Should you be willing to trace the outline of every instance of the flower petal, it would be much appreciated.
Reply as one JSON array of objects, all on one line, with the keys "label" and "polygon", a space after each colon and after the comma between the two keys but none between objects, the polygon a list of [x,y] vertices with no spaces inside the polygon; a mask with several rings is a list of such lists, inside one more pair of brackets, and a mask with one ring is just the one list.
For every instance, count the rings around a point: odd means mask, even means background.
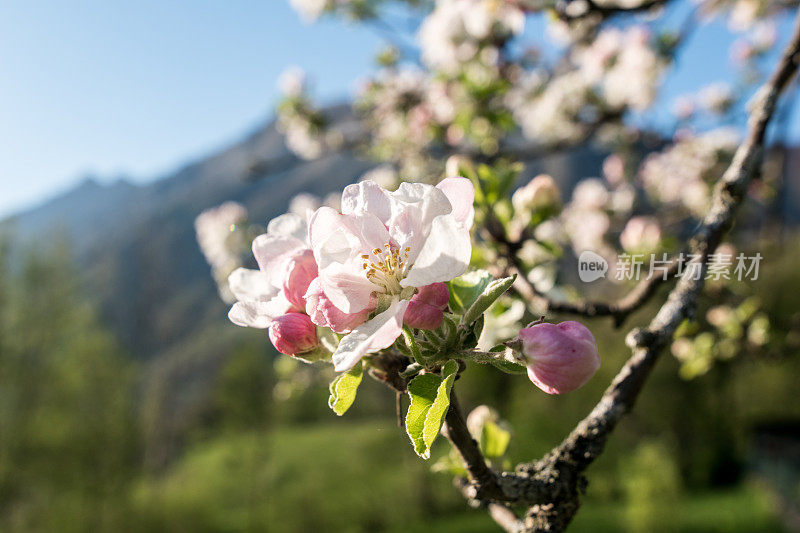
[{"label": "flower petal", "polygon": [[346,313],[357,313],[368,307],[371,302],[371,294],[377,287],[367,279],[363,265],[362,254],[370,254],[373,249],[378,248],[382,250],[384,245],[389,242],[390,238],[385,226],[378,218],[371,214],[353,215],[341,215],[332,209],[323,207],[317,210],[310,222],[310,240],[319,271],[319,275],[325,293],[335,306]]},{"label": "flower petal", "polygon": [[271,283],[267,275],[260,270],[255,270],[243,268],[238,268],[232,272],[228,278],[228,284],[231,291],[238,300],[269,300],[277,295],[280,289]]},{"label": "flower petal", "polygon": [[474,196],[475,194],[473,185],[469,179],[461,177],[449,177],[441,181],[436,187],[442,191],[447,197],[452,207],[452,213],[456,220],[468,229],[472,227],[474,218]]},{"label": "flower petal", "polygon": [[402,321],[408,302],[407,300],[395,300],[389,308],[363,324],[357,327],[349,334],[342,338],[336,351],[333,355],[334,368],[337,372],[350,370],[365,354],[374,352],[391,346],[400,335],[402,331]]},{"label": "flower petal", "polygon": [[387,224],[391,215],[391,203],[386,191],[374,182],[368,180],[355,184],[348,185],[343,191],[341,205],[341,212],[346,215],[351,214],[361,215],[367,213],[377,216],[384,224]]},{"label": "flower petal", "polygon": [[264,329],[270,326],[275,319],[287,313],[292,305],[284,298],[282,292],[270,301],[253,301],[255,300],[237,302],[233,305],[228,314],[229,319],[235,324],[240,326]]},{"label": "flower petal", "polygon": [[273,219],[268,223],[267,230],[268,234],[279,236],[292,237],[304,242],[307,241],[307,226],[306,219],[295,213],[286,213]]},{"label": "flower petal", "polygon": [[444,215],[436,218],[433,222],[431,231],[407,276],[399,283],[405,287],[421,287],[432,283],[449,281],[465,272],[469,264],[471,253],[471,244],[469,231],[463,226],[451,215]]},{"label": "flower petal", "polygon": [[278,285],[282,282],[283,273],[286,261],[292,255],[303,250],[306,246],[304,242],[292,236],[277,235],[268,233],[260,235],[254,239],[252,246],[253,253],[261,271],[265,273],[271,283]]}]

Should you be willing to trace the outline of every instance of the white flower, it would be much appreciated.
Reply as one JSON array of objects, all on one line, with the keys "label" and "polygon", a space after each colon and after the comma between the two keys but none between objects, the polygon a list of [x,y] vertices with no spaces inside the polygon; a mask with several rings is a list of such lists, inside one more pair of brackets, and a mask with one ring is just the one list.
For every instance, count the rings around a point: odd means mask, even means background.
[{"label": "white flower", "polygon": [[472,226],[474,190],[470,181],[464,178],[448,178],[435,187],[418,183],[403,183],[396,192],[388,192],[369,180],[348,186],[342,194],[342,213],[326,207],[320,208],[310,220],[309,232],[311,245],[319,270],[319,279],[325,294],[336,307],[347,313],[357,313],[369,307],[377,297],[378,307],[375,316],[343,338],[333,356],[334,368],[339,371],[351,369],[364,355],[390,346],[401,333],[403,317],[409,300],[418,288],[434,283],[447,281],[463,273],[468,266],[471,253],[469,230]]},{"label": "white flower", "polygon": [[258,270],[239,268],[232,272],[228,280],[230,288],[237,300],[230,310],[228,315],[231,321],[237,325],[256,328],[268,328],[275,319],[287,313],[293,306],[285,294],[284,287],[291,264],[309,250],[306,218],[293,213],[288,213],[271,220],[266,233],[259,236],[252,243],[253,253],[259,266]]}]

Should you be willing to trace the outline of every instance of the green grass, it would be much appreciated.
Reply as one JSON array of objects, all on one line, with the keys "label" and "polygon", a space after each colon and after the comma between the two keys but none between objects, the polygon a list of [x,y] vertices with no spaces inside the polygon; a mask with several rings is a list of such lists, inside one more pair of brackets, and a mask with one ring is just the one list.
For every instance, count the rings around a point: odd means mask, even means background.
[{"label": "green grass", "polygon": [[[669,531],[692,533],[731,533],[735,532],[760,533],[784,531],[774,514],[766,495],[753,486],[743,485],[734,488],[694,494],[684,494],[674,504],[670,514],[672,520],[665,529]],[[601,502],[588,499],[582,506],[571,527],[570,532],[587,532],[598,533],[630,530],[626,518],[626,510],[623,502]]]},{"label": "green grass", "polygon": [[[322,425],[285,427],[268,433],[230,434],[196,446],[164,477],[144,479],[136,492],[137,508],[147,530],[235,532],[242,531],[311,531],[319,533],[330,531],[365,531],[471,533],[499,530],[483,511],[469,509],[446,476],[427,473],[429,464],[415,457],[405,434],[390,422],[381,420],[353,421],[338,419]],[[764,532],[780,530],[766,498],[755,487],[743,486],[730,490],[679,495],[668,509],[658,509],[660,516],[669,516],[666,531],[705,532]],[[625,501],[593,498],[590,493],[569,531],[606,532],[631,531]]]}]

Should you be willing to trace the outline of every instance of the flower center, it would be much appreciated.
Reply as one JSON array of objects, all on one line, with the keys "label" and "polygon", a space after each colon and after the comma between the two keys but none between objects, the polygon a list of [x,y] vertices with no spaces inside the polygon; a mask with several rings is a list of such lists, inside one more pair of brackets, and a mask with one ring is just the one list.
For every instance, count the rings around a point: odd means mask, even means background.
[{"label": "flower center", "polygon": [[408,260],[410,248],[406,247],[402,252],[394,245],[386,243],[383,248],[374,248],[370,254],[364,254],[360,256],[363,261],[362,265],[366,278],[379,287],[380,292],[393,295],[400,294],[403,289],[399,283],[405,276],[408,266]]}]

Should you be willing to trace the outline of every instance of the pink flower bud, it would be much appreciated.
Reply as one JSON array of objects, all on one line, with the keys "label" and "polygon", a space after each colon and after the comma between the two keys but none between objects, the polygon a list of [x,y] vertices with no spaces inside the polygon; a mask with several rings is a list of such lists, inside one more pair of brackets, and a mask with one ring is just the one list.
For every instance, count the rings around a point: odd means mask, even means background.
[{"label": "pink flower bud", "polygon": [[312,252],[310,249],[306,249],[289,260],[287,264],[283,287],[284,293],[287,299],[297,310],[302,311],[306,309],[306,304],[305,295],[311,282],[316,278],[318,274],[317,265]]},{"label": "pink flower bud", "polygon": [[519,336],[523,357],[527,360],[528,376],[534,384],[548,394],[560,394],[572,391],[584,385],[600,367],[600,359],[593,334],[581,323],[573,321],[566,321],[559,324],[541,323],[521,330]]},{"label": "pink flower bud", "polygon": [[346,313],[335,307],[325,294],[322,288],[320,280],[317,278],[311,282],[305,295],[306,304],[305,309],[313,323],[323,327],[328,327],[333,331],[337,333],[345,333],[350,331],[366,321],[370,313],[374,310],[375,305],[369,306],[361,312],[351,314]]},{"label": "pink flower bud", "polygon": [[431,330],[436,329],[441,325],[443,318],[443,313],[447,306],[449,301],[449,293],[446,283],[435,283],[421,287],[416,294],[412,297],[404,314],[404,324],[413,328]]},{"label": "pink flower bud", "polygon": [[300,313],[289,313],[279,317],[273,321],[269,329],[269,338],[276,349],[283,354],[292,355],[301,354],[309,351],[320,345],[315,326],[307,315]]}]

